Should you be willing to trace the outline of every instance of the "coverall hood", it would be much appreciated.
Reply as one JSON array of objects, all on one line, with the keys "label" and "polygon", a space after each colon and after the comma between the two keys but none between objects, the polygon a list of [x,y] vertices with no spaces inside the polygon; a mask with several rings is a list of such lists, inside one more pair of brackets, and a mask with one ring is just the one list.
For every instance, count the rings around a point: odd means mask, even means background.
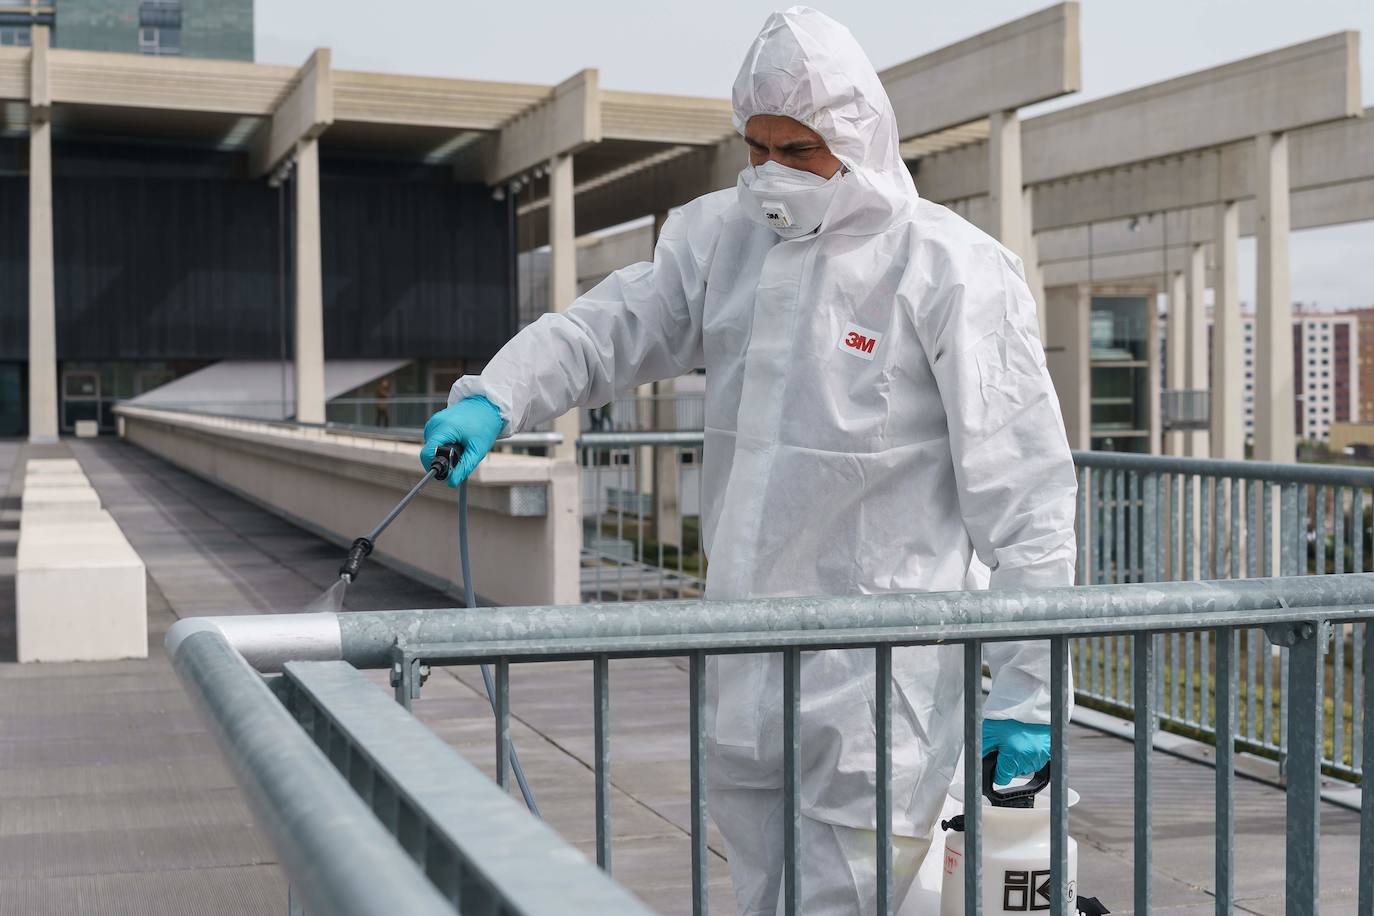
[{"label": "coverall hood", "polygon": [[808,7],[798,6],[770,15],[748,51],[732,90],[734,128],[743,136],[749,118],[759,114],[787,116],[815,130],[849,171],[820,231],[865,234],[880,232],[911,216],[918,197],[912,177],[900,155],[898,126],[892,105],[872,64],[848,29],[822,13]]}]

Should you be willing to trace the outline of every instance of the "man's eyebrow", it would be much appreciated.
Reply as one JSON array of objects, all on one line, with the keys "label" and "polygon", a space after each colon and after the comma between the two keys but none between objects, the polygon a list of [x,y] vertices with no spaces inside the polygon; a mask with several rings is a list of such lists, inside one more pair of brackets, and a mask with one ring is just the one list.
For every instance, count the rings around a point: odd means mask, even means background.
[{"label": "man's eyebrow", "polygon": [[785,151],[793,151],[805,149],[809,149],[821,147],[823,143],[822,139],[804,138],[800,138],[793,140],[785,141],[776,145],[777,149]]},{"label": "man's eyebrow", "polygon": [[757,139],[746,134],[745,137],[746,142],[750,145],[762,148],[767,148],[765,143]]}]

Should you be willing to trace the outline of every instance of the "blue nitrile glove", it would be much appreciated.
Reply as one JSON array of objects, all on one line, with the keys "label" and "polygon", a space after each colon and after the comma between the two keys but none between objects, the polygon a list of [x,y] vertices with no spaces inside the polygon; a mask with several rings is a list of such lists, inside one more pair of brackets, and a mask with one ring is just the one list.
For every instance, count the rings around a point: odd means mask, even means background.
[{"label": "blue nitrile glove", "polygon": [[1016,720],[985,719],[982,724],[982,753],[985,758],[993,749],[999,753],[994,783],[998,785],[1006,785],[1019,776],[1031,776],[1045,766],[1051,758],[1051,729],[1049,725],[1024,723]]},{"label": "blue nitrile glove", "polygon": [[439,447],[450,445],[461,445],[463,450],[456,466],[446,479],[448,486],[456,488],[469,476],[477,465],[488,453],[503,429],[504,421],[497,407],[483,396],[471,396],[434,414],[424,428],[425,443],[419,455],[422,467],[428,470]]}]

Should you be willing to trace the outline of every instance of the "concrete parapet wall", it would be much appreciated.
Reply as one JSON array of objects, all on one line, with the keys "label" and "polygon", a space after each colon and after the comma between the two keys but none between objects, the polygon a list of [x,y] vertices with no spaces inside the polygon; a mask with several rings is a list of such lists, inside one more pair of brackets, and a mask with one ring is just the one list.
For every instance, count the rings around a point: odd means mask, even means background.
[{"label": "concrete parapet wall", "polygon": [[[346,544],[371,530],[420,477],[416,443],[336,433],[322,429],[123,406],[119,408],[127,440],[150,452],[337,543]],[[573,461],[493,453],[469,480],[471,556],[475,588],[483,603],[514,605],[578,603],[581,530],[577,469]],[[431,483],[378,540],[373,558],[422,581],[457,593],[462,588],[458,554],[457,490]]]}]

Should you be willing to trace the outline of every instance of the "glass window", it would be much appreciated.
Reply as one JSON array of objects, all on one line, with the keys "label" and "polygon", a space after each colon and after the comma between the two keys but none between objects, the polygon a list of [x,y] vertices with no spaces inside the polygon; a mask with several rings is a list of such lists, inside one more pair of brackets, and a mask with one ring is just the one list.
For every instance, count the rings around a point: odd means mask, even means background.
[{"label": "glass window", "polygon": [[29,47],[31,42],[31,26],[26,25],[22,26],[0,26],[0,46]]}]

